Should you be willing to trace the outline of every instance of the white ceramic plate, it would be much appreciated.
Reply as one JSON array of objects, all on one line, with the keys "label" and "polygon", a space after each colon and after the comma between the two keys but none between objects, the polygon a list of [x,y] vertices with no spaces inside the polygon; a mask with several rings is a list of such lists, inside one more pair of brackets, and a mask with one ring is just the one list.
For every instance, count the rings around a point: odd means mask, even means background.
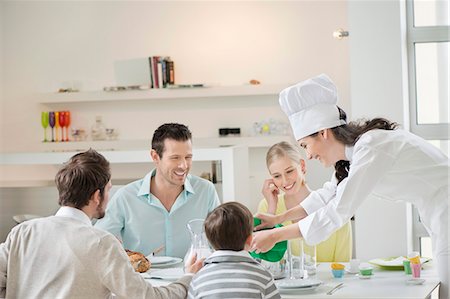
[{"label": "white ceramic plate", "polygon": [[356,274],[357,277],[361,279],[369,279],[373,277],[374,275],[375,274],[367,275]]},{"label": "white ceramic plate", "polygon": [[[369,263],[388,270],[403,270],[403,261],[408,259],[402,256],[398,256],[400,257],[380,258],[374,259],[369,261]],[[420,261],[422,264],[427,262],[431,260],[430,258],[422,257],[420,257]]]},{"label": "white ceramic plate", "polygon": [[165,269],[159,269],[151,270],[147,273],[150,279],[161,279],[171,281],[175,281],[182,277],[184,275],[184,271],[183,268],[169,268]]},{"label": "white ceramic plate", "polygon": [[308,288],[310,289],[314,287],[318,287],[322,282],[322,281],[314,279],[284,279],[275,282],[276,286],[280,289],[293,289]]},{"label": "white ceramic plate", "polygon": [[406,284],[413,285],[420,285],[424,283],[425,281],[425,279],[416,278],[412,278],[407,280],[406,279]]},{"label": "white ceramic plate", "polygon": [[147,256],[147,260],[148,258],[150,262],[155,265],[161,264],[165,264],[171,262],[172,262],[177,258],[166,256],[149,256],[151,255]]},{"label": "white ceramic plate", "polygon": [[313,291],[319,287],[320,287],[320,285],[316,285],[314,286],[299,288],[279,288],[279,292],[282,294],[295,294],[312,292]]},{"label": "white ceramic plate", "polygon": [[350,274],[356,274],[360,271],[351,271],[349,267],[345,267],[345,272],[349,273]]},{"label": "white ceramic plate", "polygon": [[42,216],[27,214],[20,214],[22,215],[17,215],[13,216],[13,220],[17,223],[19,224],[23,222],[37,218],[41,218]]},{"label": "white ceramic plate", "polygon": [[160,263],[155,263],[157,264],[152,263],[151,268],[164,268],[175,265],[183,261],[181,260],[183,259],[176,257],[172,257],[172,260],[168,261],[170,262]]}]

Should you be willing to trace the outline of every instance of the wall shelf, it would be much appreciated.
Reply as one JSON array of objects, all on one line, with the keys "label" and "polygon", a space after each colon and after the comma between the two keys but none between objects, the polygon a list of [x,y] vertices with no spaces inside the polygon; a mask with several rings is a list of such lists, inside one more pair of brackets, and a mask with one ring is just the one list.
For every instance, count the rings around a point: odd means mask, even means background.
[{"label": "wall shelf", "polygon": [[166,88],[162,89],[135,90],[127,91],[108,92],[102,91],[93,91],[66,93],[44,93],[36,94],[35,97],[40,104],[60,104],[71,103],[94,102],[117,101],[171,99],[198,98],[224,97],[251,96],[278,95],[280,91],[290,84],[262,84],[260,85],[223,86],[215,86],[195,88],[188,88],[170,89]]},{"label": "wall shelf", "polygon": [[[54,142],[40,143],[38,147],[40,152],[64,152],[71,151],[73,152],[86,150],[92,148],[101,151],[141,150],[149,151],[151,140],[142,139],[140,140],[133,140],[89,141],[59,142]],[[193,144],[194,148],[211,148],[233,146],[245,146],[249,148],[265,147],[269,147],[277,142],[286,141],[294,142],[294,138],[289,135],[266,135],[264,136],[230,137],[197,138],[193,138]]]},{"label": "wall shelf", "polygon": [[[25,187],[48,186],[53,179],[60,165],[65,162],[72,156],[78,152],[46,152],[24,153],[0,153],[0,187]],[[237,198],[245,200],[249,199],[248,188],[249,172],[247,167],[242,167],[242,165],[248,165],[248,148],[244,146],[232,146],[228,147],[204,148],[193,148],[193,154],[194,156],[193,161],[220,161],[222,166],[222,187],[223,201],[233,201]],[[148,148],[147,150],[131,150],[99,151],[113,166],[119,164],[147,163],[151,162]]]}]

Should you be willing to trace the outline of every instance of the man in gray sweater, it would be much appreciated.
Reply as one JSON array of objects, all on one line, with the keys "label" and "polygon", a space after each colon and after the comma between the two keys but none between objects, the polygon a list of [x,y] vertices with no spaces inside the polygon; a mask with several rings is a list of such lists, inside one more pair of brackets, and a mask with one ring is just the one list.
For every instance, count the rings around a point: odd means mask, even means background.
[{"label": "man in gray sweater", "polygon": [[187,274],[176,282],[164,287],[152,287],[140,274],[135,272],[119,241],[110,233],[93,227],[90,221],[94,218],[103,218],[111,187],[109,161],[93,150],[74,155],[58,172],[55,180],[59,193],[59,203],[61,207],[55,216],[31,220],[14,227],[8,236],[5,243],[0,244],[0,298],[109,298],[113,294],[118,298],[185,298],[192,275],[202,267],[202,261],[191,259],[186,269]]}]

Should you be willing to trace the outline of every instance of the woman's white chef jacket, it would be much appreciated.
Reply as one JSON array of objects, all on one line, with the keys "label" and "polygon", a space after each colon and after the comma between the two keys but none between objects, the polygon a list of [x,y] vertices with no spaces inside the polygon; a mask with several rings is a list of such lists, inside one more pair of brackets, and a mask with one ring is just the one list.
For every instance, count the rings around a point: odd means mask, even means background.
[{"label": "woman's white chef jacket", "polygon": [[[410,202],[417,207],[423,223],[433,239],[433,247],[436,254],[444,251],[448,254],[448,232],[449,184],[448,180],[449,168],[449,159],[435,147],[419,137],[404,130],[372,130],[362,135],[353,147],[346,148],[346,155],[350,163],[349,175],[336,188],[336,181],[334,177],[320,189],[311,193],[301,204],[307,213],[307,217],[298,222],[301,233],[307,243],[316,244],[324,240],[333,232],[344,224],[352,216],[363,201],[371,195],[394,201],[403,201]],[[440,245],[434,243],[439,241]]]}]

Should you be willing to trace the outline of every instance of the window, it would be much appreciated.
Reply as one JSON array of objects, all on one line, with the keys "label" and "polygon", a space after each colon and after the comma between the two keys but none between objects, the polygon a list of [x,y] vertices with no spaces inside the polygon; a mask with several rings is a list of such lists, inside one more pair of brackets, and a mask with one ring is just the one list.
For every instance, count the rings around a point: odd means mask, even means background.
[{"label": "window", "polygon": [[450,30],[448,10],[449,6],[448,1],[438,0],[412,0],[406,1],[407,9],[407,29],[410,105],[410,127],[412,132],[426,139],[443,140],[449,139],[449,77]]},{"label": "window", "polygon": [[[411,131],[427,140],[448,154],[449,150],[449,82],[449,55],[450,41],[449,2],[445,0],[410,0],[406,2],[407,16],[407,38],[409,81],[410,127]],[[420,251],[422,256],[431,257],[431,241],[420,220],[417,210],[413,208],[412,215],[412,238],[413,250]]]}]

